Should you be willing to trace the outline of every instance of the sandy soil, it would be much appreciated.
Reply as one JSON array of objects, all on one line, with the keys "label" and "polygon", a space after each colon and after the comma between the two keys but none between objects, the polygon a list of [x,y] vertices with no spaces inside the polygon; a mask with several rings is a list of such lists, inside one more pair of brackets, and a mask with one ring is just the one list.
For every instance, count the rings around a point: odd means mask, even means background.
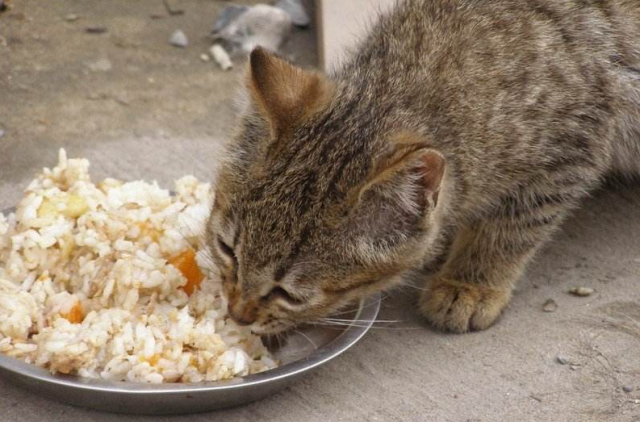
[{"label": "sandy soil", "polygon": [[[554,243],[545,248],[518,287],[512,304],[498,325],[485,332],[461,336],[435,334],[417,318],[412,305],[419,291],[409,286],[386,297],[381,318],[401,320],[374,330],[350,352],[273,398],[244,407],[208,414],[170,418],[118,416],[70,407],[40,398],[0,379],[0,419],[7,422],[56,421],[130,421],[137,420],[326,422],[331,421],[594,421],[640,422],[640,203],[638,184],[599,192],[567,224]],[[0,209],[13,205],[33,173],[54,161],[58,147],[65,146],[71,155],[91,158],[96,178],[108,175],[128,179],[146,178],[165,183],[186,172],[207,179],[215,165],[219,143],[233,128],[234,98],[243,66],[239,64],[228,74],[199,58],[209,45],[206,35],[219,8],[228,2],[209,0],[185,0],[180,3],[186,12],[183,16],[167,16],[160,0],[133,1],[15,0],[13,10],[0,16],[0,129],[6,133],[0,139]],[[305,66],[317,63],[313,31],[297,31],[284,52]],[[167,45],[170,34],[181,27],[191,40],[187,50]],[[573,286],[589,286],[597,291],[592,297],[578,298],[566,293]],[[103,34],[86,34],[84,27],[103,24],[108,30]],[[551,314],[541,311],[545,300],[554,299],[559,308]],[[80,17],[71,23],[64,18],[71,13]],[[564,365],[557,362],[559,354],[567,359]],[[634,387],[631,393],[624,392],[622,386]]]}]

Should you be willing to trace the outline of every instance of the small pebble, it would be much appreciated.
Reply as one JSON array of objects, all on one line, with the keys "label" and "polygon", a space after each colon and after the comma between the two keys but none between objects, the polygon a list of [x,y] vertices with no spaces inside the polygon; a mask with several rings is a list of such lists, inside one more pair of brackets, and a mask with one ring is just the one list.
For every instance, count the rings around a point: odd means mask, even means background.
[{"label": "small pebble", "polygon": [[0,129],[0,138],[1,138],[5,135],[5,131],[2,129]]},{"label": "small pebble", "polygon": [[565,365],[569,363],[569,362],[568,358],[562,355],[558,355],[556,358],[556,361],[562,365]]},{"label": "small pebble", "polygon": [[307,27],[310,23],[310,18],[300,0],[280,0],[275,6],[287,12],[291,17],[293,24],[300,27]]},{"label": "small pebble", "polygon": [[167,11],[170,15],[180,15],[184,14],[184,10],[179,7],[178,5],[178,1],[176,0],[164,0],[164,4]]},{"label": "small pebble", "polygon": [[85,27],[85,32],[89,33],[90,34],[102,34],[107,32],[107,28],[104,26],[99,26],[95,25],[97,26],[91,26]]},{"label": "small pebble", "polygon": [[552,299],[549,299],[545,301],[542,308],[544,312],[548,312],[549,313],[554,312],[557,310],[558,306],[556,302]]},{"label": "small pebble", "polygon": [[633,387],[629,385],[626,385],[622,387],[622,390],[626,393],[631,393],[633,391]]},{"label": "small pebble", "polygon": [[183,48],[187,47],[189,43],[188,39],[185,33],[181,30],[176,30],[171,36],[169,40],[169,43],[174,46],[178,47]]},{"label": "small pebble", "polygon": [[570,294],[581,297],[586,297],[590,296],[594,293],[594,289],[587,287],[576,287],[569,290]]},{"label": "small pebble", "polygon": [[211,55],[221,68],[223,70],[228,70],[232,68],[233,64],[228,53],[226,51],[222,46],[218,44],[214,44],[210,49]]},{"label": "small pebble", "polygon": [[204,62],[209,62],[210,60],[210,56],[208,54],[204,54],[204,53],[200,55],[201,60]]},{"label": "small pebble", "polygon": [[67,14],[64,19],[68,22],[73,22],[78,20],[79,18],[80,17],[76,14]]}]

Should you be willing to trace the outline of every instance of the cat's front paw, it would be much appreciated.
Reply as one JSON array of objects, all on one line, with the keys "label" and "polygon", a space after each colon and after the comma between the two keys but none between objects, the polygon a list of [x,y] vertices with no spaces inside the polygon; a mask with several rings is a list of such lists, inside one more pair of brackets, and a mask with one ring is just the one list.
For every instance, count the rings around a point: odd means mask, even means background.
[{"label": "cat's front paw", "polygon": [[510,290],[501,290],[479,284],[466,283],[437,277],[428,283],[426,290],[423,292],[420,303],[420,310],[424,317],[437,329],[457,333],[483,330],[491,326],[497,319],[510,300],[511,294]]}]

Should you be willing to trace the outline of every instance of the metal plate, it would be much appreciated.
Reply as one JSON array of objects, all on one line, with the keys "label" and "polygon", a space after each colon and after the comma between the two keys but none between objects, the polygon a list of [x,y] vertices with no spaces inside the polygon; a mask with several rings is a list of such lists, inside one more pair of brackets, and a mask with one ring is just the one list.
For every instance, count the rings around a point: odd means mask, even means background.
[{"label": "metal plate", "polygon": [[272,352],[283,365],[273,370],[228,381],[184,384],[169,384],[153,385],[137,383],[114,382],[54,374],[46,370],[0,354],[0,376],[14,384],[19,384],[41,395],[70,404],[109,412],[143,414],[182,414],[208,411],[247,403],[266,397],[282,389],[314,369],[335,358],[358,342],[373,324],[380,308],[380,295],[375,295],[361,301],[355,311],[340,317],[353,322],[344,326],[309,326],[301,327],[289,335],[282,346]]}]

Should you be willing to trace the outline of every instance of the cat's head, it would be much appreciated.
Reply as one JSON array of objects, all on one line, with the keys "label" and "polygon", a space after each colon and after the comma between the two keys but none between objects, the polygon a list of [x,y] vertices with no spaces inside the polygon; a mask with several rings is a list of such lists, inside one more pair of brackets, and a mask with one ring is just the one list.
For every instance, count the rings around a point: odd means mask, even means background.
[{"label": "cat's head", "polygon": [[384,125],[372,118],[373,114],[357,112],[359,101],[343,86],[318,73],[301,70],[261,50],[251,53],[247,82],[252,102],[218,175],[214,206],[207,226],[207,242],[210,254],[220,270],[231,317],[260,334],[280,332],[297,324],[327,316],[362,296],[391,286],[408,267],[417,264],[434,238],[445,169],[443,156],[429,147],[428,141],[407,128]]}]

